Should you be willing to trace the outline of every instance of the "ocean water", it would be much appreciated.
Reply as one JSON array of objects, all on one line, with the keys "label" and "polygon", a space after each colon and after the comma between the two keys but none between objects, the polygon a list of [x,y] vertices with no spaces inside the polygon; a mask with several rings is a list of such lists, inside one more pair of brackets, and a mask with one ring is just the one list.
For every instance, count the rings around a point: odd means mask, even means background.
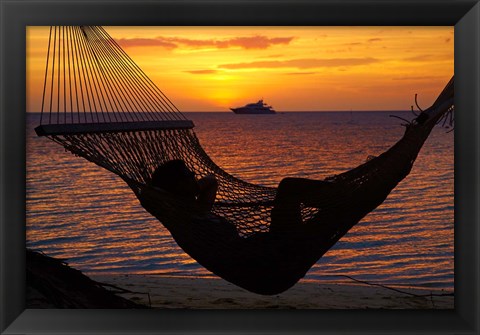
[{"label": "ocean water", "polygon": [[[70,265],[88,274],[159,274],[177,276],[214,276],[194,261],[179,248],[162,225],[142,208],[133,194],[120,178],[80,158],[75,157],[53,142],[36,136],[33,129],[38,123],[39,114],[28,113],[27,118],[27,247],[67,260]],[[304,280],[321,282],[328,281],[345,281],[345,275],[379,284],[454,289],[454,135],[437,126],[420,153],[410,175],[394,190],[383,204],[367,216],[334,246],[308,273]],[[195,131],[206,151],[217,164],[233,175],[253,183],[275,186],[286,176],[322,179],[352,168],[364,162],[368,156],[380,154],[402,136],[404,130],[399,119],[389,117],[390,113],[410,119],[408,112],[337,112],[297,113],[292,112],[273,115],[236,115],[232,113],[185,113],[196,125]]]}]

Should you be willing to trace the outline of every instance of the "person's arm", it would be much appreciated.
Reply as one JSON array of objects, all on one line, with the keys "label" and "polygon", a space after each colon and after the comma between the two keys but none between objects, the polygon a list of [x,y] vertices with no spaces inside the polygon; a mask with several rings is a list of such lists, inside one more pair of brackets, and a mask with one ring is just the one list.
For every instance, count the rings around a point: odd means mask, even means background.
[{"label": "person's arm", "polygon": [[199,191],[198,196],[196,202],[197,206],[201,209],[207,211],[211,211],[212,208],[215,201],[216,195],[218,188],[218,182],[213,175],[208,175],[197,181]]}]

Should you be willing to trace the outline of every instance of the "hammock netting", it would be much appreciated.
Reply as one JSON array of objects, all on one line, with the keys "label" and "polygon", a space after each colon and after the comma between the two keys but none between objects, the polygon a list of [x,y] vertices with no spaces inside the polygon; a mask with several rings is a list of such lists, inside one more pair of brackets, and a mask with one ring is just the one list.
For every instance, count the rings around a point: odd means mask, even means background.
[{"label": "hammock netting", "polygon": [[[408,175],[421,147],[435,125],[453,113],[454,82],[453,77],[431,107],[424,111],[407,125],[404,136],[387,151],[353,169],[321,181],[310,181],[294,197],[300,205],[274,209],[278,189],[251,184],[234,177],[217,166],[203,150],[195,134],[193,122],[187,119],[108,34],[102,27],[95,26],[51,27],[46,62],[41,121],[35,132],[58,143],[73,154],[84,158],[120,176],[131,188],[144,208],[165,226],[180,247],[200,264],[217,275],[247,290],[261,294],[277,294],[291,287],[343,236],[366,215],[380,205],[396,185]],[[173,159],[182,159],[198,178],[214,174],[219,184],[216,200],[209,218],[173,195],[149,185],[153,172],[160,165]],[[296,217],[299,221],[293,220],[291,225],[282,225],[280,234],[271,233],[272,217]],[[294,190],[300,179],[287,179],[279,185]]]}]

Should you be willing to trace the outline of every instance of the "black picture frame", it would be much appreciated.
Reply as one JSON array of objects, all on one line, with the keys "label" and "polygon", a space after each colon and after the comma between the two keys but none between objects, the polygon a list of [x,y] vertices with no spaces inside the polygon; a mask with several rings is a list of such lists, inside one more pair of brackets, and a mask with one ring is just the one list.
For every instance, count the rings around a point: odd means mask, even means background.
[{"label": "black picture frame", "polygon": [[[477,0],[368,0],[310,1],[278,0],[214,1],[210,0],[110,1],[0,0],[1,26],[1,111],[0,118],[1,158],[0,183],[1,187],[0,258],[0,330],[3,334],[52,333],[100,334],[113,333],[132,334],[208,333],[237,334],[306,333],[335,334],[368,333],[479,334],[479,288],[479,160],[480,24],[480,5]],[[41,310],[25,309],[25,166],[26,48],[26,27],[29,25],[311,25],[455,25],[455,244],[455,308],[451,310],[310,310],[297,311],[247,310],[225,311],[189,310]]]}]

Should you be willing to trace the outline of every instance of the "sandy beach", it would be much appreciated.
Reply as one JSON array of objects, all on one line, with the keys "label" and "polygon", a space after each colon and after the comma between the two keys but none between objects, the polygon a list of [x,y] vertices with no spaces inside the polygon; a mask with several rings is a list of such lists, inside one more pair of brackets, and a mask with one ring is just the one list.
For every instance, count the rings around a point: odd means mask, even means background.
[{"label": "sandy beach", "polygon": [[251,293],[235,286],[221,279],[211,278],[184,277],[180,278],[155,275],[91,275],[90,278],[99,282],[116,286],[137,293],[123,293],[119,295],[137,303],[149,305],[153,308],[228,309],[454,309],[454,296],[434,296],[449,293],[441,290],[400,288],[401,290],[418,295],[429,295],[425,297],[419,297],[397,292],[386,288],[362,284],[343,284],[329,283],[329,284],[301,281],[292,288],[281,294],[272,296],[264,296]]}]

